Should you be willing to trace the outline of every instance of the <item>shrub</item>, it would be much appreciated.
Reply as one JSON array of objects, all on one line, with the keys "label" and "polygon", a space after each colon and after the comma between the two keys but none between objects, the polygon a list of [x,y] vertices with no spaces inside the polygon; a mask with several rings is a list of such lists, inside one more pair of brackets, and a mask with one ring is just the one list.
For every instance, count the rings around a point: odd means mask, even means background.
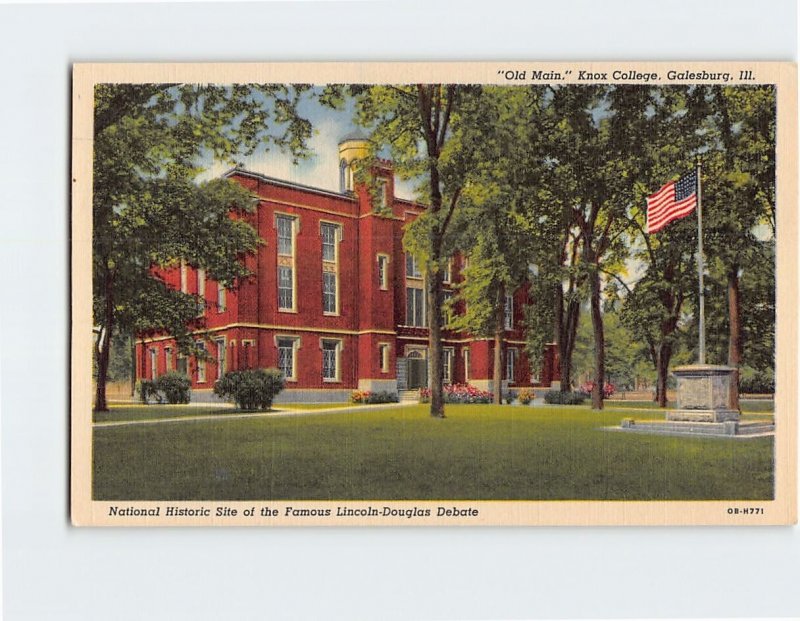
[{"label": "shrub", "polygon": [[[443,399],[445,403],[491,403],[493,398],[492,393],[480,390],[475,387],[468,384],[448,384],[444,386],[443,395]],[[422,388],[420,391],[420,399],[422,403],[429,403],[431,392],[429,388]]]},{"label": "shrub", "polygon": [[548,391],[545,395],[544,399],[546,404],[567,405],[581,405],[586,400],[587,396],[585,393],[577,392]]},{"label": "shrub", "polygon": [[509,390],[503,395],[503,399],[508,405],[512,404],[515,399],[517,399],[518,394],[517,391],[513,390]]},{"label": "shrub", "polygon": [[163,403],[162,395],[159,392],[155,380],[141,379],[138,385],[138,390],[141,402],[144,404],[149,404],[151,398],[157,403]]},{"label": "shrub", "polygon": [[520,403],[524,405],[528,405],[533,400],[535,396],[535,391],[531,388],[521,388],[518,393],[517,397]]},{"label": "shrub", "polygon": [[220,397],[235,401],[239,409],[248,410],[267,410],[271,408],[274,397],[284,388],[285,381],[281,372],[277,369],[271,368],[267,369],[254,369],[239,371],[232,371],[224,374],[214,385],[214,393]]},{"label": "shrub", "polygon": [[177,371],[173,371],[160,376],[155,383],[157,391],[163,394],[169,404],[178,404],[189,403],[190,399],[190,387],[191,383],[188,377],[184,374]]},{"label": "shrub", "polygon": [[366,390],[354,390],[351,394],[350,401],[355,404],[373,404],[394,403],[399,401],[399,397],[397,393],[386,391],[380,391],[374,392]]}]

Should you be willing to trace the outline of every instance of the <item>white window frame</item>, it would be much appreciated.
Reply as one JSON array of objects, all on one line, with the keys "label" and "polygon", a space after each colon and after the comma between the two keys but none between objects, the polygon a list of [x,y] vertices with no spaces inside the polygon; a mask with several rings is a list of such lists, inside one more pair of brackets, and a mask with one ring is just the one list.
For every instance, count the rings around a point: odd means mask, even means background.
[{"label": "white window frame", "polygon": [[442,367],[443,371],[443,384],[453,384],[453,364],[455,357],[453,347],[444,347],[442,350],[443,354],[442,359],[443,363]]},{"label": "white window frame", "polygon": [[[226,337],[214,339],[216,350],[216,379],[219,380],[226,371],[227,361],[227,350]],[[220,357],[220,351],[222,354]]]},{"label": "white window frame", "polygon": [[423,275],[421,270],[414,256],[410,252],[406,252],[406,278],[417,279],[422,279]]},{"label": "white window frame", "polygon": [[517,363],[518,352],[517,348],[506,348],[505,363],[505,380],[511,384],[515,383],[516,361]]},{"label": "white window frame", "polygon": [[275,335],[275,344],[278,351],[277,365],[280,371],[285,372],[281,367],[280,361],[281,351],[281,342],[291,342],[292,367],[290,376],[288,376],[284,373],[286,381],[293,382],[297,382],[297,375],[298,363],[297,358],[300,345],[300,337],[292,335]]},{"label": "white window frame", "polygon": [[[276,240],[276,245],[278,256],[285,256],[294,257],[296,244],[296,217],[287,214],[275,213]],[[290,247],[288,253],[282,250],[282,239],[285,244],[285,236],[281,236],[281,225],[288,222],[289,228],[289,237],[288,242]]]},{"label": "white window frame", "polygon": [[443,283],[447,284],[451,284],[452,280],[452,270],[453,262],[452,258],[448,258],[445,264],[442,275],[442,279]]},{"label": "white window frame", "polygon": [[164,350],[165,358],[165,372],[168,373],[174,370],[172,364],[172,355],[173,351],[171,346],[165,346]]},{"label": "white window frame", "polygon": [[390,343],[381,342],[378,343],[380,364],[381,373],[390,373]]},{"label": "white window frame", "polygon": [[507,330],[512,330],[514,326],[513,322],[514,314],[514,298],[513,294],[506,294],[505,298],[504,315],[504,328]]},{"label": "white window frame", "polygon": [[206,290],[206,273],[204,268],[198,268],[196,272],[197,282],[197,294],[200,298],[204,299]]},{"label": "white window frame", "polygon": [[227,311],[227,289],[222,283],[218,282],[217,285],[217,312],[220,313]]},{"label": "white window frame", "polygon": [[151,347],[148,351],[149,356],[150,360],[150,375],[152,380],[157,379],[158,375],[157,371],[158,367],[158,351],[157,347]]},{"label": "white window frame", "polygon": [[[324,337],[320,339],[320,349],[322,353],[321,375],[324,383],[336,383],[341,382],[341,354],[343,347],[342,339],[334,338],[326,338]],[[331,377],[325,375],[326,359],[326,352],[333,352],[334,375]],[[332,344],[333,348],[329,348]]]},{"label": "white window frame", "polygon": [[[406,286],[406,325],[413,327],[426,327],[426,306],[425,291],[422,287]],[[417,317],[416,311],[417,307],[416,302],[409,307],[409,302],[411,298],[411,291],[416,291],[413,297],[421,297],[421,303],[420,307],[421,311],[421,317]],[[413,309],[413,318],[409,312],[409,308]]]},{"label": "white window frame", "polygon": [[469,382],[470,376],[471,352],[470,347],[465,347],[462,354],[464,359],[464,379],[465,383]]},{"label": "white window frame", "polygon": [[[327,271],[323,271],[322,286],[323,300],[322,298],[323,314],[327,316],[335,316],[339,315],[339,298],[338,294],[339,282],[338,274],[335,272]],[[332,278],[333,288],[332,292],[328,290],[328,281]],[[332,308],[329,308],[328,302],[332,299]]]},{"label": "white window frame", "polygon": [[[206,369],[206,361],[197,356],[196,355],[197,379],[197,383],[206,383],[207,379]],[[201,342],[197,342],[197,346],[204,351],[206,350],[205,343]]]},{"label": "white window frame", "polygon": [[378,274],[379,286],[381,290],[388,290],[389,276],[388,272],[390,259],[389,255],[384,253],[377,253]]},{"label": "white window frame", "polygon": [[443,290],[442,307],[442,311],[444,323],[445,327],[449,325],[452,321],[454,314],[454,310],[451,304],[447,303],[455,297],[455,292],[448,289]]},{"label": "white window frame", "polygon": [[188,267],[185,259],[181,259],[180,264],[180,289],[182,293],[187,294],[188,292]]}]

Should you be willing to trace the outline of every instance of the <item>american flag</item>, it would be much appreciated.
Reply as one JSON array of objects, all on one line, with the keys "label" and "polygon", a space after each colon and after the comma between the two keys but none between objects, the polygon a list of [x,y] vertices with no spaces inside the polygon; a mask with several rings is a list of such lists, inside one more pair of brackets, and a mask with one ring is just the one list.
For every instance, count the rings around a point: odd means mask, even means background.
[{"label": "american flag", "polygon": [[672,181],[666,184],[656,192],[647,198],[647,233],[651,234],[660,230],[672,221],[685,217],[695,209],[697,204],[697,171],[683,175],[678,181]]}]

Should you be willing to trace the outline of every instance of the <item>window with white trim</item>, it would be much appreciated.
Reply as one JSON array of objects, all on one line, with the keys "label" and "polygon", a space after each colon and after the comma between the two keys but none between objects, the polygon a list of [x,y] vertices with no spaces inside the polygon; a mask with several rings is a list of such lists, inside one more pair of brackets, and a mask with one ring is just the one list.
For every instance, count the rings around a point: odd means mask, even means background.
[{"label": "window with white trim", "polygon": [[188,359],[185,354],[179,354],[177,358],[177,371],[184,375],[188,377],[189,373]]},{"label": "window with white trim", "polygon": [[293,269],[288,266],[278,266],[278,302],[279,310],[293,310]]},{"label": "window with white trim", "polygon": [[165,358],[165,371],[170,373],[173,369],[173,351],[171,346],[167,346],[164,348]]},{"label": "window with white trim", "polygon": [[380,254],[377,257],[379,285],[381,290],[388,290],[388,267],[389,259],[388,255]]},{"label": "window with white trim", "polygon": [[447,283],[447,284],[451,283],[452,279],[452,258],[448,258],[446,262],[442,273],[442,277],[443,283]]},{"label": "window with white trim", "polygon": [[443,290],[443,302],[442,309],[444,322],[445,326],[449,325],[452,321],[454,312],[453,305],[452,301],[454,296],[454,292],[450,290]]},{"label": "window with white trim", "polygon": [[206,273],[204,268],[198,268],[196,273],[197,281],[197,294],[200,298],[204,298],[205,294],[206,284]]},{"label": "window with white trim", "polygon": [[226,370],[226,347],[225,338],[215,340],[216,350],[216,356],[217,366],[216,379],[220,379]]},{"label": "window with white trim", "polygon": [[469,381],[470,377],[470,350],[468,347],[463,349],[464,367],[464,379],[465,383]]},{"label": "window with white trim", "polygon": [[417,261],[413,255],[409,251],[406,255],[406,278],[422,278],[422,273],[419,265]]},{"label": "window with white trim", "polygon": [[514,302],[513,295],[506,294],[505,298],[504,319],[504,325],[505,329],[509,330],[513,329],[513,320]]},{"label": "window with white trim", "polygon": [[454,348],[443,348],[443,383],[448,384],[452,383],[452,373],[454,353]]},{"label": "window with white trim", "polygon": [[515,375],[516,363],[518,351],[514,348],[508,348],[506,352],[505,377],[506,380],[511,383],[514,383],[515,379]]},{"label": "window with white trim", "polygon": [[180,266],[180,288],[181,292],[185,294],[188,293],[188,267],[186,261],[183,259],[181,259]]},{"label": "window with white trim", "polygon": [[421,327],[425,327],[425,313],[424,292],[423,288],[407,287],[406,292],[407,304],[406,325],[410,326]]},{"label": "window with white trim", "polygon": [[384,373],[388,373],[390,369],[390,360],[389,356],[390,350],[390,345],[387,343],[379,343],[379,357],[381,372]]},{"label": "window with white trim", "polygon": [[322,339],[321,343],[322,355],[322,376],[324,381],[332,382],[340,379],[339,373],[340,367],[339,360],[341,348],[341,341],[332,339]]},{"label": "window with white trim", "polygon": [[286,337],[277,337],[278,359],[278,367],[286,379],[292,381],[296,380],[296,353],[298,342],[298,338]]},{"label": "window with white trim", "polygon": [[294,256],[294,218],[288,216],[276,215],[277,240],[278,242],[277,246],[278,254],[284,256]]},{"label": "window with white trim", "polygon": [[227,289],[222,283],[218,283],[217,288],[217,311],[221,313],[225,311],[227,307]]},{"label": "window with white trim", "polygon": [[151,375],[151,379],[157,379],[157,371],[158,367],[157,358],[158,353],[156,348],[149,348],[150,365]]},{"label": "window with white trim", "polygon": [[321,222],[322,252],[322,260],[328,262],[336,262],[337,258],[336,247],[337,238],[339,237],[338,232],[339,227],[333,223]]},{"label": "window with white trim", "polygon": [[[199,353],[196,357],[197,371],[197,383],[206,383],[206,360]],[[199,341],[197,344],[198,349],[202,352],[205,352],[205,343]]]},{"label": "window with white trim", "polygon": [[327,271],[323,273],[323,312],[326,314],[337,314],[337,277],[336,273]]}]

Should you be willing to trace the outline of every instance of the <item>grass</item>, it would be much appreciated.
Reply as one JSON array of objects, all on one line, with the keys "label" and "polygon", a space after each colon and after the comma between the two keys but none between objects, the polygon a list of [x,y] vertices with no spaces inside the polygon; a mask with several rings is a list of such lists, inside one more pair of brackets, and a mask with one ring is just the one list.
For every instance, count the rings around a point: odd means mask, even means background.
[{"label": "grass", "polygon": [[[772,414],[774,411],[774,401],[771,399],[744,399],[740,401],[740,407],[743,414],[752,413],[757,413]],[[659,409],[657,404],[652,401],[636,401],[614,400],[606,400],[606,407],[611,408],[631,408],[643,410]],[[669,401],[666,408],[676,408],[678,404],[674,401]]]},{"label": "grass", "polygon": [[607,500],[769,499],[773,497],[773,443],[771,437],[744,440],[628,434],[602,430],[631,415],[630,408],[594,413],[587,407],[447,406],[447,420],[430,419],[424,404],[386,410],[359,410],[332,415],[216,420],[103,428],[94,429],[93,494],[97,500],[201,500],[338,499]]},{"label": "grass", "polygon": [[[219,404],[210,404],[206,406],[164,405],[111,405],[109,411],[103,412],[97,411],[93,412],[93,422],[115,422],[162,419],[173,418],[177,419],[198,416],[234,414],[240,412],[231,406],[226,407]],[[352,403],[321,403],[299,404],[291,404],[275,404],[272,410],[301,410],[308,411],[349,407],[354,407]]]}]

